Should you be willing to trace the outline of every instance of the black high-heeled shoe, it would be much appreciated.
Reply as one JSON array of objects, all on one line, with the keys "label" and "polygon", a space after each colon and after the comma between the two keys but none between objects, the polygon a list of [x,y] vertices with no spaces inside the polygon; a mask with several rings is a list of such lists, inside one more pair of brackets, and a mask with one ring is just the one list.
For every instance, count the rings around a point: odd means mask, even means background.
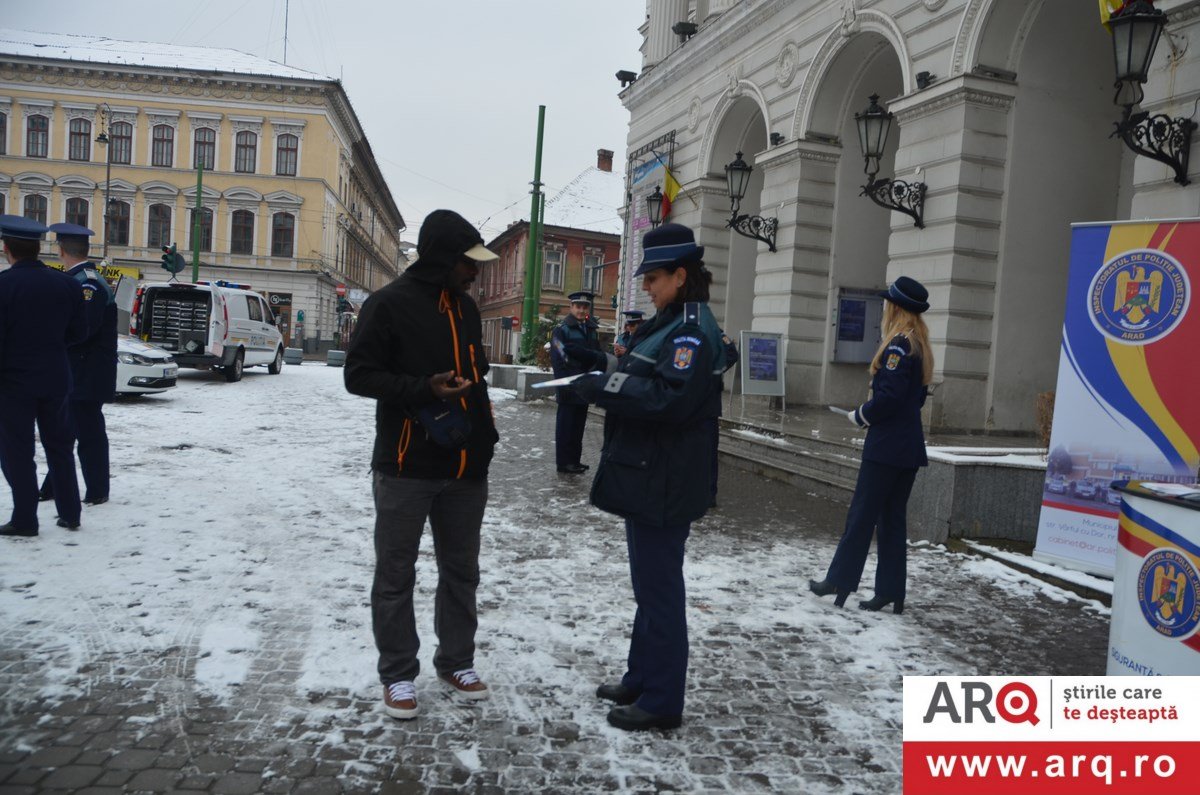
[{"label": "black high-heeled shoe", "polygon": [[904,599],[885,598],[877,595],[869,600],[864,600],[859,603],[859,608],[864,610],[873,611],[880,611],[889,604],[892,604],[894,614],[903,614]]},{"label": "black high-heeled shoe", "polygon": [[836,607],[843,607],[850,592],[843,590],[839,590],[837,586],[826,579],[821,581],[809,580],[809,587],[812,592],[818,596],[825,596],[836,593],[836,597],[834,603]]}]

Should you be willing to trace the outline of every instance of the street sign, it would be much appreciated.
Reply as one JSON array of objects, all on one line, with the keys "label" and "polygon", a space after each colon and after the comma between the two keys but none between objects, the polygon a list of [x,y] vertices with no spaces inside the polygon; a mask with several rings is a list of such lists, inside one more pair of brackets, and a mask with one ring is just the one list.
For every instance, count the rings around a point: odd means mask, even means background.
[{"label": "street sign", "polygon": [[338,284],[335,289],[336,293],[340,297],[345,297],[347,289],[345,284]]},{"label": "street sign", "polygon": [[297,322],[300,323],[304,322],[305,318],[305,310],[301,309],[297,311]]},{"label": "street sign", "polygon": [[521,328],[521,320],[519,316],[514,316],[511,318],[512,324],[512,329],[515,331],[519,331]]}]

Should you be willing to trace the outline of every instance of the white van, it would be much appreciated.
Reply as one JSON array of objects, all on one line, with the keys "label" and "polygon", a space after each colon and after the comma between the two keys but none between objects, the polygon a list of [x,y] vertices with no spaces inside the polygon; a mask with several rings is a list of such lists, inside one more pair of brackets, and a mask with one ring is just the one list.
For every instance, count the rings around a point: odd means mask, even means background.
[{"label": "white van", "polygon": [[271,374],[279,374],[283,365],[283,342],[273,314],[265,298],[244,285],[219,281],[195,283],[170,282],[144,284],[137,290],[130,316],[130,335],[170,351],[180,366],[196,369],[218,369],[230,383],[240,380],[245,367],[265,365]]}]

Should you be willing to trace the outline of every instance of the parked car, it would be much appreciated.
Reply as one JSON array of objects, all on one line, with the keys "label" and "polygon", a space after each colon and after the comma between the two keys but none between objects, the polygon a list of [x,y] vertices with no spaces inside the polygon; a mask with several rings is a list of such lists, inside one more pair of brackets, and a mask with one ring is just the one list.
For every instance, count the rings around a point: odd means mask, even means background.
[{"label": "parked car", "polygon": [[218,281],[213,283],[185,283],[173,282],[144,284],[136,293],[130,319],[131,334],[171,352],[181,367],[219,370],[230,383],[241,380],[245,367],[264,365],[272,375],[281,372],[283,364],[283,340],[273,313],[265,299],[246,285]]},{"label": "parked car", "polygon": [[1084,478],[1075,482],[1073,486],[1074,496],[1081,499],[1096,499],[1098,494],[1096,485],[1092,480]]},{"label": "parked car", "polygon": [[1121,503],[1122,493],[1110,485],[1106,492],[1105,501],[1108,505],[1119,506]]},{"label": "parked car", "polygon": [[124,335],[118,335],[117,348],[117,376],[116,391],[118,395],[126,395],[160,393],[175,387],[177,382],[178,366],[171,354],[161,348]]},{"label": "parked car", "polygon": [[1050,493],[1063,494],[1067,493],[1067,482],[1065,477],[1061,475],[1054,475],[1046,481],[1045,490]]}]

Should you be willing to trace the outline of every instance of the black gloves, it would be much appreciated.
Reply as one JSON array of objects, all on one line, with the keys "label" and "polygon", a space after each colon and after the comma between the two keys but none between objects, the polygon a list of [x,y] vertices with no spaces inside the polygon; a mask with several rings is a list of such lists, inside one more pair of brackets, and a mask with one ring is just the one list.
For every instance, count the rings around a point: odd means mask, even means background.
[{"label": "black gloves", "polygon": [[565,356],[583,367],[587,370],[604,369],[607,358],[603,352],[597,351],[576,343],[565,344],[563,351]]}]

